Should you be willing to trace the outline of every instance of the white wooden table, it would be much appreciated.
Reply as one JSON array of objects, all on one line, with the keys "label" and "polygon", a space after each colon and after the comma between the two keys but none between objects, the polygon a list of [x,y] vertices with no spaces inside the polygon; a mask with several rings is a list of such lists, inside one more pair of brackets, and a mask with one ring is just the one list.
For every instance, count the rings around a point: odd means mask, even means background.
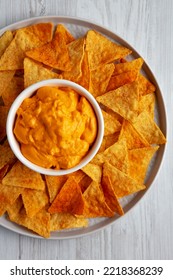
[{"label": "white wooden table", "polygon": [[0,227],[0,259],[173,259],[173,119],[172,115],[173,107],[173,15],[173,0],[57,0],[0,0],[0,28],[20,20],[36,16],[51,15],[61,15],[79,17],[92,20],[109,28],[120,35],[139,51],[139,52],[149,64],[155,75],[163,92],[167,112],[168,126],[168,141],[166,153],[161,170],[151,189],[140,203],[122,219],[105,229],[98,232],[81,238],[66,240],[40,240],[23,236]]}]

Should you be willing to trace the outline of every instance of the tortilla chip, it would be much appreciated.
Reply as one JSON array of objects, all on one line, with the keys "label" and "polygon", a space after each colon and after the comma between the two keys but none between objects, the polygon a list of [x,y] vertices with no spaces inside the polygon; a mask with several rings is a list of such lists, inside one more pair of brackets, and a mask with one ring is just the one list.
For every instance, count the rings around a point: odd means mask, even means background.
[{"label": "tortilla chip", "polygon": [[90,72],[90,82],[89,91],[96,99],[96,97],[101,95],[105,93],[111,77],[114,70],[114,65],[112,62],[111,64],[107,64],[103,65],[96,69]]},{"label": "tortilla chip", "polygon": [[108,148],[102,153],[97,154],[92,160],[91,163],[93,163],[101,166],[106,162],[108,162],[120,170],[126,173],[128,173],[128,157],[126,141],[124,140],[116,142],[114,145],[113,145]]},{"label": "tortilla chip", "polygon": [[150,93],[148,94],[147,94],[141,97],[139,104],[139,113],[143,112],[144,111],[148,112],[148,113],[152,119],[154,119],[154,115],[155,101],[155,95],[154,93]]},{"label": "tortilla chip", "polygon": [[6,165],[8,164],[9,165],[13,163],[15,163],[13,162],[17,159],[16,158],[9,145],[7,141],[2,144],[4,145],[0,145],[0,170]]},{"label": "tortilla chip", "polygon": [[78,170],[74,172],[69,174],[70,175],[66,175],[69,177],[73,177],[78,184],[79,184],[81,180],[85,177],[85,173],[81,170]]},{"label": "tortilla chip", "polygon": [[76,217],[73,215],[69,213],[56,213],[51,215],[50,226],[50,230],[53,231],[66,229],[77,228],[83,227],[87,227],[88,223],[88,220],[84,218],[80,217]]},{"label": "tortilla chip", "polygon": [[46,238],[48,238],[50,235],[50,214],[44,209],[43,209],[36,214],[36,215],[31,218],[27,216],[24,208],[22,208],[19,212],[19,213],[13,216],[10,215],[9,217],[11,221],[23,226],[29,229]]},{"label": "tortilla chip", "polygon": [[102,167],[91,163],[89,163],[82,168],[82,169],[92,180],[96,182],[101,183],[102,171]]},{"label": "tortilla chip", "polygon": [[22,193],[23,189],[23,188],[13,186],[13,185],[8,186],[0,183],[0,204],[3,203],[9,204],[13,204],[15,201],[19,196]]},{"label": "tortilla chip", "polygon": [[126,120],[124,120],[121,131],[119,136],[119,140],[121,140],[125,139],[127,144],[127,148],[129,149],[133,149],[138,148],[148,147],[150,146],[147,140],[139,134],[135,128],[131,123]]},{"label": "tortilla chip", "polygon": [[11,185],[23,188],[28,188],[32,189],[43,190],[45,189],[45,185],[40,174],[30,169],[25,166],[19,161],[17,161],[13,166],[12,168],[3,179],[2,182],[3,184],[7,185]]},{"label": "tortilla chip", "polygon": [[157,144],[157,145],[166,143],[166,139],[159,127],[157,125],[154,121],[149,115],[146,111],[142,111],[144,112],[140,113],[136,120],[133,124],[135,128],[149,143],[150,144]]},{"label": "tortilla chip", "polygon": [[135,71],[139,72],[142,66],[143,62],[144,62],[142,58],[139,58],[135,59],[131,61],[126,61],[123,63],[119,63],[115,64],[114,72],[113,72],[112,76],[118,75],[126,72],[132,71],[136,70]]},{"label": "tortilla chip", "polygon": [[50,79],[58,79],[62,78],[62,76],[46,68],[40,63],[36,62],[31,59],[27,58],[25,58],[24,61],[24,82],[25,88],[33,84],[43,80]]},{"label": "tortilla chip", "polygon": [[7,106],[0,106],[0,141],[3,140],[3,139],[6,135],[6,122],[9,109],[9,107]]},{"label": "tortilla chip", "polygon": [[56,197],[49,209],[48,208],[49,213],[53,214],[54,213],[64,213],[79,214],[79,215],[83,212],[84,202],[82,197],[82,193],[80,188],[78,184],[73,178],[74,177],[70,177],[65,183]]},{"label": "tortilla chip", "polygon": [[7,210],[8,204],[4,203],[1,203],[0,206],[0,217],[4,215]]},{"label": "tortilla chip", "polygon": [[111,134],[103,137],[103,140],[99,150],[98,153],[104,152],[107,148],[111,146],[117,142],[119,137],[119,132],[113,134]]},{"label": "tortilla chip", "polygon": [[9,30],[7,30],[0,38],[0,57],[2,56],[4,52],[11,42],[13,38],[13,35],[11,31]]},{"label": "tortilla chip", "polygon": [[97,101],[111,109],[115,112],[122,116],[124,118],[130,121],[135,121],[133,120],[137,117],[138,107],[138,82],[134,82],[130,84],[127,84],[113,91],[108,92],[103,95],[96,98]]},{"label": "tortilla chip", "polygon": [[11,106],[11,105],[17,96],[23,91],[24,87],[24,81],[22,77],[13,77],[11,81],[8,85],[6,89],[5,90],[4,92],[3,90],[2,97],[3,101],[6,106]]},{"label": "tortilla chip", "polygon": [[55,198],[66,181],[67,180],[67,176],[51,176],[45,175],[46,182],[48,190],[50,203],[52,203],[52,202]]},{"label": "tortilla chip", "polygon": [[68,47],[70,58],[71,66],[72,66],[70,71],[68,71],[68,70],[62,73],[63,78],[71,81],[78,82],[82,75],[82,64],[84,56],[84,50],[85,40],[84,38],[80,38],[72,42],[68,45]]},{"label": "tortilla chip", "polygon": [[1,181],[7,172],[9,168],[9,165],[7,164],[2,168],[0,170],[0,181]]},{"label": "tortilla chip", "polygon": [[44,208],[47,203],[48,205],[48,197],[46,191],[35,190],[31,189],[24,189],[22,193],[22,198],[26,213],[28,217],[32,217],[42,209]]},{"label": "tortilla chip", "polygon": [[154,85],[145,77],[141,74],[140,74],[137,79],[139,84],[139,96],[140,96],[150,93],[155,92],[156,89]]},{"label": "tortilla chip", "polygon": [[115,43],[111,41],[107,38],[101,34],[96,31],[92,30],[87,31],[86,42],[86,50],[88,53],[88,57],[90,69],[91,71],[94,70],[102,65],[112,62],[118,59],[126,56],[131,53],[131,50],[130,50]]},{"label": "tortilla chip", "polygon": [[135,149],[128,151],[129,161],[129,176],[139,183],[139,184],[143,184],[149,164],[153,156],[157,150],[158,150],[159,146],[154,146],[156,147],[149,147],[137,149]]},{"label": "tortilla chip", "polygon": [[18,216],[18,215],[20,211],[23,207],[23,203],[21,195],[20,195],[13,204],[8,204],[7,208],[7,212],[10,219],[10,220],[17,216]]},{"label": "tortilla chip", "polygon": [[58,24],[57,28],[55,32],[56,35],[57,32],[62,34],[63,38],[65,39],[65,43],[68,44],[75,40],[75,39],[66,27],[62,24]]},{"label": "tortilla chip", "polygon": [[102,181],[102,186],[105,198],[105,200],[107,204],[113,212],[115,212],[120,215],[124,215],[124,212],[115,193],[113,186],[112,186],[110,178],[107,176],[103,176]]},{"label": "tortilla chip", "polygon": [[106,136],[110,134],[114,134],[115,132],[120,131],[121,127],[121,125],[119,121],[115,118],[106,112],[102,110],[102,112],[104,120],[104,136]]},{"label": "tortilla chip", "polygon": [[96,217],[110,217],[114,216],[114,213],[109,207],[106,203],[105,199],[101,185],[96,182],[93,181],[84,193],[83,196],[85,202],[83,214],[83,217],[93,218]]},{"label": "tortilla chip", "polygon": [[0,96],[3,94],[11,81],[15,73],[15,71],[0,71]]},{"label": "tortilla chip", "polygon": [[81,66],[81,71],[82,73],[80,78],[79,76],[78,83],[79,84],[85,88],[85,89],[89,90],[90,78],[90,71],[88,61],[88,55],[86,51],[85,51]]},{"label": "tortilla chip", "polygon": [[122,172],[118,169],[107,162],[103,164],[103,174],[104,178],[105,176],[109,177],[115,193],[118,198],[126,196],[144,189],[147,187],[144,185],[140,184],[133,179]]},{"label": "tortilla chip", "polygon": [[138,71],[131,71],[123,73],[122,73],[118,75],[113,76],[110,78],[109,83],[106,90],[107,92],[113,90],[114,90],[126,84],[134,82],[138,76]]},{"label": "tortilla chip", "polygon": [[92,181],[92,179],[82,171],[85,175],[80,181],[81,182],[78,182],[79,185],[81,189],[81,192],[84,193],[84,192],[88,187],[91,183]]},{"label": "tortilla chip", "polygon": [[50,23],[41,23],[33,25],[17,30],[14,38],[0,59],[0,70],[12,70],[23,69],[23,61],[25,56],[25,52],[33,48],[35,48],[43,45],[51,40],[52,36],[52,24]]}]

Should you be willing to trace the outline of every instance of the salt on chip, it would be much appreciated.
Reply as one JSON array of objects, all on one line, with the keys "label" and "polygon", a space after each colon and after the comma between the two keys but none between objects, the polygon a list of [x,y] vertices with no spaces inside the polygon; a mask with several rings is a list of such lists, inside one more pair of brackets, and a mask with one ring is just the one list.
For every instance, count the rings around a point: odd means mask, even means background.
[{"label": "salt on chip", "polygon": [[3,33],[3,34],[0,38],[0,58],[4,52],[11,42],[13,38],[13,35],[11,31],[9,30],[7,30],[7,31]]},{"label": "salt on chip", "polygon": [[73,178],[74,177],[70,177],[65,183],[58,194],[55,199],[51,205],[48,210],[50,214],[57,213],[63,213],[80,214],[78,215],[82,214],[84,205],[84,203],[81,190],[79,185],[78,184]]},{"label": "salt on chip", "polygon": [[138,71],[134,70],[133,70],[131,71],[130,71],[113,76],[110,78],[109,83],[106,90],[107,92],[113,90],[114,90],[126,84],[134,82],[137,79],[138,75]]},{"label": "salt on chip", "polygon": [[45,175],[46,182],[48,190],[50,203],[54,200],[57,195],[62,187],[66,181],[67,180],[67,176],[53,176]]},{"label": "salt on chip", "polygon": [[44,64],[59,70],[66,71],[70,71],[71,67],[69,56],[68,48],[66,44],[66,36],[62,30],[59,30],[57,26],[57,29],[51,42],[48,43],[40,47],[31,50],[26,52],[26,55],[35,60],[43,63]]},{"label": "salt on chip", "polygon": [[0,141],[3,140],[3,139],[6,135],[6,122],[9,109],[9,107],[7,106],[0,106]]},{"label": "salt on chip", "polygon": [[9,165],[13,163],[15,163],[13,162],[17,159],[16,158],[9,145],[7,141],[2,144],[4,145],[0,145],[0,170],[5,166],[8,164]]},{"label": "salt on chip", "polygon": [[72,66],[70,71],[66,71],[62,73],[63,78],[69,80],[76,82],[81,78],[82,74],[82,64],[84,56],[84,52],[85,40],[84,38],[79,38],[69,44],[68,47],[70,59],[71,65]]},{"label": "salt on chip", "polygon": [[104,120],[104,136],[106,136],[110,134],[114,134],[115,132],[120,131],[121,125],[119,121],[111,115],[103,110],[102,111],[102,112]]},{"label": "salt on chip", "polygon": [[18,95],[23,91],[24,87],[24,79],[21,77],[13,77],[11,81],[9,83],[6,89],[5,90],[4,92],[3,90],[2,97],[3,101],[6,106],[10,106]]},{"label": "salt on chip", "polygon": [[22,193],[22,198],[26,213],[28,217],[32,217],[48,204],[48,196],[46,192],[46,191],[37,190],[31,189],[24,189]]},{"label": "salt on chip", "polygon": [[53,231],[67,229],[75,228],[86,227],[88,226],[88,220],[82,217],[77,217],[69,213],[56,213],[51,215],[50,224],[50,230]]},{"label": "salt on chip", "polygon": [[127,61],[123,63],[119,63],[115,64],[114,71],[112,75],[112,76],[121,74],[127,72],[137,70],[135,71],[139,72],[141,68],[143,63],[143,59],[142,58],[138,58],[136,59],[135,59],[131,61]]},{"label": "salt on chip", "polygon": [[14,39],[11,42],[0,59],[0,70],[12,70],[23,69],[23,61],[25,56],[25,52],[33,48],[35,48],[43,45],[51,40],[52,36],[52,24],[50,23],[40,23],[38,24],[33,25],[23,28],[19,29],[16,31]]},{"label": "salt on chip", "polygon": [[62,77],[61,75],[54,72],[53,72],[42,65],[41,63],[33,61],[33,60],[26,57],[24,60],[24,82],[25,88],[37,82],[48,79],[59,79]]},{"label": "salt on chip", "polygon": [[116,195],[111,182],[110,177],[106,176],[103,176],[102,181],[102,186],[106,202],[112,211],[118,213],[119,215],[123,215],[124,213],[123,209],[119,201],[117,196]]},{"label": "salt on chip", "polygon": [[128,151],[129,163],[129,176],[138,182],[138,183],[143,184],[147,171],[150,162],[153,156],[157,150],[158,150],[159,146],[156,146],[152,147],[148,147],[144,148],[134,149]]},{"label": "salt on chip", "polygon": [[128,84],[125,85],[115,90],[108,92],[103,95],[96,98],[97,101],[105,106],[106,106],[126,119],[132,121],[137,117],[138,107],[138,84],[135,80],[135,82]]},{"label": "salt on chip", "polygon": [[82,216],[85,217],[89,218],[100,217],[110,217],[114,216],[114,212],[110,209],[105,200],[104,194],[102,189],[101,185],[94,181],[93,181],[86,190],[83,195],[84,200],[85,204],[83,214]]},{"label": "salt on chip", "polygon": [[90,80],[89,91],[95,98],[103,94],[107,91],[107,87],[111,78],[112,74],[114,70],[114,65],[112,62],[111,64],[107,64],[103,65],[96,69],[90,72]]},{"label": "salt on chip", "polygon": [[144,112],[140,113],[136,120],[133,124],[135,128],[149,143],[150,144],[157,144],[157,145],[166,143],[166,139],[162,132],[158,126],[155,122],[146,111],[142,111]]},{"label": "salt on chip", "polygon": [[94,70],[102,65],[109,63],[126,56],[132,52],[128,49],[113,42],[101,34],[94,30],[90,30],[87,32],[86,39],[86,51],[88,52],[88,56],[90,69],[91,71]]},{"label": "salt on chip", "polygon": [[140,74],[137,79],[139,84],[139,94],[140,96],[150,93],[155,92],[155,88],[156,89],[154,85],[145,77],[141,74]]},{"label": "salt on chip", "polygon": [[133,125],[129,121],[125,120],[124,119],[121,130],[119,137],[119,140],[121,140],[125,139],[127,144],[127,148],[130,149],[132,149],[146,147],[150,146],[150,145],[147,140],[143,137],[138,132]]},{"label": "salt on chip", "polygon": [[126,196],[144,189],[146,188],[146,186],[142,184],[140,184],[123,172],[122,172],[118,169],[107,162],[103,164],[103,176],[105,176],[109,177],[115,193],[118,198]]},{"label": "salt on chip", "polygon": [[7,87],[11,81],[15,73],[15,71],[0,71],[0,97],[4,91],[5,93],[5,91]]},{"label": "salt on chip", "polygon": [[32,189],[43,190],[45,189],[45,185],[40,174],[28,168],[19,161],[17,161],[13,166],[11,169],[4,178],[3,177],[2,183],[6,185],[11,185],[23,188],[28,188]]},{"label": "salt on chip", "polygon": [[154,93],[151,93],[141,96],[139,103],[139,113],[144,112],[142,111],[147,111],[151,118],[154,119],[154,115],[155,101],[155,95]]},{"label": "salt on chip", "polygon": [[101,183],[102,173],[102,167],[98,165],[96,165],[92,163],[89,163],[82,168],[83,172],[85,172],[92,180],[96,182]]}]

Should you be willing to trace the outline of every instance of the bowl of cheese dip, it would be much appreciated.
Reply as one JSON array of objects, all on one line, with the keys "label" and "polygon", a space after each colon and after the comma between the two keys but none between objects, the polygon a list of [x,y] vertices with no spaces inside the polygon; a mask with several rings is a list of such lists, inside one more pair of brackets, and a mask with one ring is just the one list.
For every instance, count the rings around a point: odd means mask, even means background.
[{"label": "bowl of cheese dip", "polygon": [[88,163],[95,155],[99,149],[103,138],[104,128],[104,123],[101,109],[94,97],[83,87],[70,81],[58,79],[52,79],[39,82],[25,89],[14,101],[9,111],[7,119],[7,137],[12,150],[18,159],[29,168],[42,174],[51,175],[63,175],[71,173],[80,169]]}]

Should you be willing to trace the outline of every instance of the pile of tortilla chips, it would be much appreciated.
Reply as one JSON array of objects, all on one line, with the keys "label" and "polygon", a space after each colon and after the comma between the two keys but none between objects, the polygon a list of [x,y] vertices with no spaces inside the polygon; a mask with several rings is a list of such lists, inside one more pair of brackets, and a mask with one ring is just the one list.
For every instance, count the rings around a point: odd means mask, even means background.
[{"label": "pile of tortilla chips", "polygon": [[[74,38],[62,24],[58,24],[53,33],[53,25],[49,23],[40,23],[13,31],[6,31],[0,38],[0,93],[1,97],[0,116],[0,216],[6,213],[7,218],[16,223],[29,229],[46,238],[50,236],[50,232],[60,230],[88,226],[88,218],[105,217],[111,217],[124,214],[120,198],[137,192],[146,188],[144,182],[151,159],[162,144],[166,143],[166,139],[154,120],[155,98],[155,86],[145,77],[140,72],[143,62],[142,57],[130,61],[127,57],[132,51],[117,44],[96,31],[90,30],[81,38]],[[103,142],[97,155],[81,170],[66,176],[44,176],[29,169],[16,159],[10,148],[6,138],[6,120],[9,109],[14,100],[23,89],[39,81],[54,78],[61,78],[71,80],[81,85],[91,92],[101,106],[105,125]]]}]

